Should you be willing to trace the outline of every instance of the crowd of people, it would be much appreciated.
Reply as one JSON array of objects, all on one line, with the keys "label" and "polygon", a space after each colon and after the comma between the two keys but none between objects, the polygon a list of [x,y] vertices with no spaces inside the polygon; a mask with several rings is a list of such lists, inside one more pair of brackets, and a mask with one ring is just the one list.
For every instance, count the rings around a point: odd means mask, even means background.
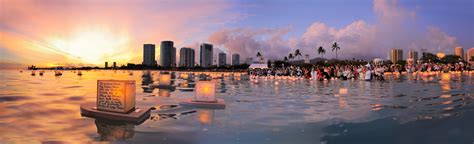
[{"label": "crowd of people", "polygon": [[349,79],[372,80],[384,80],[384,73],[388,72],[401,74],[403,72],[411,73],[418,72],[442,72],[459,71],[463,71],[470,70],[470,66],[461,63],[451,64],[432,63],[414,64],[408,64],[404,66],[395,64],[388,65],[376,64],[372,63],[368,63],[365,65],[335,65],[325,66],[313,65],[306,67],[296,66],[292,66],[279,68],[257,69],[249,69],[248,73],[252,78],[266,76],[281,76],[321,80],[341,79],[345,80]]}]

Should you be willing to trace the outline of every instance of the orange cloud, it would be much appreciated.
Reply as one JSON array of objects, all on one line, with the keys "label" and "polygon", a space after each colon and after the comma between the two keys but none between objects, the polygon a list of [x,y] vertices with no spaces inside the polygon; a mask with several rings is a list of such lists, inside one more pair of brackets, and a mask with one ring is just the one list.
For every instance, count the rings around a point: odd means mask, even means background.
[{"label": "orange cloud", "polygon": [[223,1],[208,1],[204,2],[190,1],[120,1],[107,0],[103,1],[88,0],[80,1],[59,0],[43,1],[37,1],[21,0],[15,1],[1,0],[0,30],[2,40],[0,44],[1,51],[8,51],[8,54],[2,54],[10,60],[18,63],[42,65],[49,63],[82,63],[100,65],[105,61],[117,61],[120,65],[128,62],[141,63],[142,45],[146,43],[155,43],[159,53],[159,43],[163,40],[173,40],[178,48],[184,45],[203,40],[195,37],[212,29],[218,29],[225,23],[239,18],[239,14],[225,11],[232,5]]}]

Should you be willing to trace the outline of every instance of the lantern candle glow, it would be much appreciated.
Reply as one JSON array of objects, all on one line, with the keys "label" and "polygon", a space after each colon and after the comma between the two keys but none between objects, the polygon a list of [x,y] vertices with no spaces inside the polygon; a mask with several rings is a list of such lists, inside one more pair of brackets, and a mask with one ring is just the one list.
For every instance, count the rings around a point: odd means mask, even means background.
[{"label": "lantern candle glow", "polygon": [[135,108],[135,81],[131,80],[97,80],[97,109],[100,110],[116,112],[123,113],[127,113]]},{"label": "lantern candle glow", "polygon": [[162,86],[170,86],[171,84],[171,75],[169,74],[160,74],[159,79],[159,85]]},{"label": "lantern candle glow", "polygon": [[202,102],[217,102],[215,96],[215,89],[216,85],[215,82],[209,81],[200,81],[196,83],[196,86],[195,91],[196,89],[195,97],[195,101]]}]

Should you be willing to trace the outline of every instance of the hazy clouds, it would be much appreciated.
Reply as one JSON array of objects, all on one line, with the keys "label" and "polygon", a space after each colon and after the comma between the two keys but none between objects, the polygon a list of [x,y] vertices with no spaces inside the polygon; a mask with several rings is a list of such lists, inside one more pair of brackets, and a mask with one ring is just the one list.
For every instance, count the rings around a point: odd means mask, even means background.
[{"label": "hazy clouds", "polygon": [[423,29],[419,29],[415,26],[417,22],[416,12],[399,7],[396,0],[374,0],[373,6],[373,10],[377,18],[375,23],[370,24],[362,20],[355,21],[341,28],[335,28],[321,22],[316,21],[309,26],[304,33],[296,37],[285,38],[285,35],[292,30],[288,28],[270,29],[259,29],[245,28],[225,29],[215,32],[209,36],[209,41],[223,48],[231,53],[240,53],[246,57],[255,55],[256,51],[262,51],[263,55],[269,58],[274,58],[281,59],[296,49],[300,49],[305,54],[310,54],[312,58],[317,56],[316,47],[323,46],[326,50],[326,57],[332,58],[336,56],[330,49],[332,43],[336,42],[340,45],[341,49],[339,53],[339,57],[349,59],[354,58],[373,58],[378,57],[385,58],[389,49],[394,48],[400,48],[406,50],[412,49],[418,51],[423,48],[433,52],[438,51],[445,51],[453,48],[458,45],[455,37],[449,35],[438,28],[431,26],[427,26]]}]

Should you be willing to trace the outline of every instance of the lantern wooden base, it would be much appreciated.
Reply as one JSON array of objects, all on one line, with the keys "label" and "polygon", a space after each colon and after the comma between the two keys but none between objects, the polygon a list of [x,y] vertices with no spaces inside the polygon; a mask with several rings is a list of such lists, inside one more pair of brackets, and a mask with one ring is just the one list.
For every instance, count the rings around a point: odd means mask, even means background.
[{"label": "lantern wooden base", "polygon": [[170,85],[157,85],[156,88],[161,89],[168,89],[173,90],[177,87]]},{"label": "lantern wooden base", "polygon": [[112,120],[129,122],[138,124],[143,122],[150,117],[150,115],[151,107],[144,107],[136,108],[136,110],[128,113],[119,113],[113,112],[103,111],[96,109],[96,105],[94,104],[86,104],[80,106],[81,114],[81,116],[84,116],[94,118],[99,118]]},{"label": "lantern wooden base", "polygon": [[180,102],[179,105],[184,106],[186,106],[198,108],[211,109],[225,109],[225,101],[222,99],[215,99],[218,101],[214,102],[205,102],[195,101],[194,98],[189,98],[191,99],[185,99]]},{"label": "lantern wooden base", "polygon": [[178,87],[175,89],[182,91],[194,91],[195,88],[185,87]]}]

